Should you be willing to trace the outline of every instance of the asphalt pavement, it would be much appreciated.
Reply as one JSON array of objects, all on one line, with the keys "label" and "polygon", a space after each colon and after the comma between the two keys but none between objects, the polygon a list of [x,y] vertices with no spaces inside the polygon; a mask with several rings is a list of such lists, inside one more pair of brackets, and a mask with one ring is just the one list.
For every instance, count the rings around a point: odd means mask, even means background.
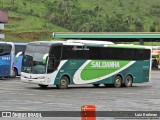
[{"label": "asphalt pavement", "polygon": [[[32,84],[22,83],[19,77],[14,79],[6,78],[0,80],[1,87],[0,88],[0,111],[74,111],[81,111],[82,105],[96,105],[96,111],[160,111],[160,71],[156,70],[153,70],[152,73],[150,82],[147,83],[133,84],[133,87],[127,88],[124,87],[120,88],[108,87],[100,86],[98,89],[89,84],[85,85],[75,85],[69,86],[69,88],[65,90],[60,90],[55,87],[57,86],[50,86],[46,89],[41,89],[38,85]],[[66,119],[75,119],[80,120],[80,118],[72,118],[72,115],[71,118],[69,117]],[[64,118],[57,117],[55,120],[59,120]],[[108,119],[106,118],[100,118],[96,120],[103,119]],[[46,118],[49,119],[54,119],[52,118]],[[66,113],[69,114],[71,113]],[[33,118],[36,119],[38,118]]]}]

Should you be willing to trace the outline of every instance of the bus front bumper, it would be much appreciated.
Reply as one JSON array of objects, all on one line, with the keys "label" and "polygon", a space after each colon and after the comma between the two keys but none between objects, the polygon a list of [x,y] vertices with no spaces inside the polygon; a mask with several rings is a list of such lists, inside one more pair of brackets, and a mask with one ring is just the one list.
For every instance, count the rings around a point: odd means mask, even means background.
[{"label": "bus front bumper", "polygon": [[25,83],[39,84],[44,85],[48,85],[44,78],[35,78],[37,79],[26,78],[21,76],[21,81]]}]

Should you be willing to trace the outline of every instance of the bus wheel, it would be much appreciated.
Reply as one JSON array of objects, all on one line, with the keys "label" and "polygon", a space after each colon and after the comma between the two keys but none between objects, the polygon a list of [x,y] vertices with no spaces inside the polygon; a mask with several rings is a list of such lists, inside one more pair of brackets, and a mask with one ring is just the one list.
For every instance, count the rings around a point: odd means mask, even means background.
[{"label": "bus wheel", "polygon": [[47,88],[48,86],[49,85],[45,85],[37,84],[42,88]]},{"label": "bus wheel", "polygon": [[94,87],[99,87],[101,85],[99,84],[93,84]]},{"label": "bus wheel", "polygon": [[121,87],[122,78],[120,76],[116,76],[114,80],[114,87],[118,88]]},{"label": "bus wheel", "polygon": [[126,87],[131,87],[133,82],[133,78],[129,75],[125,78],[124,85]]},{"label": "bus wheel", "polygon": [[66,76],[63,76],[60,81],[60,84],[56,86],[58,87],[56,88],[63,89],[67,89],[68,88],[69,80]]},{"label": "bus wheel", "polygon": [[16,77],[18,73],[16,69],[14,69],[13,72],[12,77],[15,78],[16,78]]}]

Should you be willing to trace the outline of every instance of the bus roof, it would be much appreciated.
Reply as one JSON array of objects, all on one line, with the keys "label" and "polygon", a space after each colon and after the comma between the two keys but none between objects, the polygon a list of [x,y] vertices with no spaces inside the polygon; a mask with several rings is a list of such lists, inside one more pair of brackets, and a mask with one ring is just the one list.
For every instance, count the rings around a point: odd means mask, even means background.
[{"label": "bus roof", "polygon": [[109,45],[113,45],[115,43],[108,41],[102,41],[88,40],[77,40],[69,39],[71,40],[67,40],[67,42],[75,43],[88,44],[98,44]]},{"label": "bus roof", "polygon": [[147,46],[138,45],[130,44],[114,44],[113,42],[105,41],[107,42],[103,41],[98,41],[82,40],[74,40],[76,41],[72,40],[68,40],[66,41],[38,41],[32,42],[30,43],[35,43],[39,44],[42,43],[48,45],[56,44],[61,43],[64,45],[72,45],[87,46],[92,46],[96,47],[97,46],[106,47],[121,48],[132,48],[147,49],[152,49],[151,47]]},{"label": "bus roof", "polygon": [[22,43],[14,42],[14,45],[27,45],[29,43]]},{"label": "bus roof", "polygon": [[13,42],[8,42],[0,41],[0,44],[9,44],[13,46],[14,46]]}]

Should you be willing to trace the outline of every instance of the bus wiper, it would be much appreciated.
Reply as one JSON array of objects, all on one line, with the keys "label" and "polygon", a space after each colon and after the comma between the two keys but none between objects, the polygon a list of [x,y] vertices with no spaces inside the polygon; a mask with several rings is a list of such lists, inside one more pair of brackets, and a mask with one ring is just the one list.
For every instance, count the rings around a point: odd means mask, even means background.
[{"label": "bus wiper", "polygon": [[33,64],[31,63],[33,62],[29,62],[28,66],[25,68],[24,69],[25,72],[27,72],[27,70],[29,67],[33,67],[29,65]]},{"label": "bus wiper", "polygon": [[[28,55],[27,55],[24,57],[28,56],[29,61],[28,65],[23,71],[27,72],[27,69],[30,67],[32,67],[32,59],[29,59],[33,57]],[[23,68],[24,68],[24,67],[23,66]]]}]

